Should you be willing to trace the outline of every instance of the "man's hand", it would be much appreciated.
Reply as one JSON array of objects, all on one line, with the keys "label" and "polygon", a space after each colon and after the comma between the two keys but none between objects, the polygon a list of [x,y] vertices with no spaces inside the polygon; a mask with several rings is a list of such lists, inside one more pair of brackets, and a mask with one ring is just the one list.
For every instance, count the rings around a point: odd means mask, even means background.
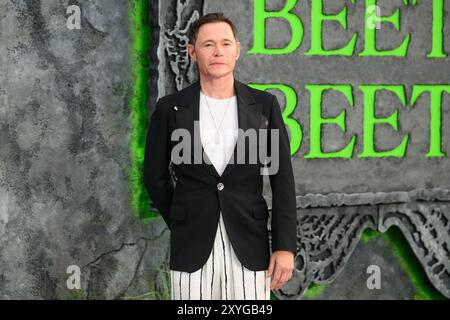
[{"label": "man's hand", "polygon": [[280,289],[292,276],[294,268],[294,253],[290,251],[285,251],[279,250],[281,251],[274,251],[270,259],[270,262],[267,276],[269,277],[273,276],[271,283],[271,289]]}]

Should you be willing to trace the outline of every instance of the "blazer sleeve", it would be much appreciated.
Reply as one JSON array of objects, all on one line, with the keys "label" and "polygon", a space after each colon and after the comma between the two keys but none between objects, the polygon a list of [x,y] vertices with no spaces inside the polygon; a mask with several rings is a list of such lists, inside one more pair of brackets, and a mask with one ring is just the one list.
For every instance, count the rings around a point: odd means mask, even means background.
[{"label": "blazer sleeve", "polygon": [[[283,119],[279,103],[275,95],[273,95],[269,127],[270,132],[274,129],[278,129],[278,148],[270,146],[269,153],[272,157],[272,152],[278,152],[279,158],[279,162],[278,171],[269,175],[272,192],[272,215],[271,220],[272,242],[272,251],[285,250],[291,251],[297,253],[297,216],[296,205],[295,184],[290,152],[290,143],[287,131]],[[272,141],[271,136],[268,141]]]},{"label": "blazer sleeve", "polygon": [[169,170],[169,166],[171,158],[170,140],[167,113],[161,99],[159,99],[153,112],[150,117],[147,131],[145,153],[144,158],[143,181],[148,193],[149,197],[153,204],[158,210],[166,223],[169,227],[169,211],[174,189],[174,187]]}]

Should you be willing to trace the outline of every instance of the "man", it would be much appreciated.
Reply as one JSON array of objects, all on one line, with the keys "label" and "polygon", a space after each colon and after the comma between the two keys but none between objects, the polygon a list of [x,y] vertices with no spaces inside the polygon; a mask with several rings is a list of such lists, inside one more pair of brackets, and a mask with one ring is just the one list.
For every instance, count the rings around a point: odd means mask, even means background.
[{"label": "man", "polygon": [[[270,299],[270,289],[279,289],[291,278],[294,267],[294,258],[297,248],[297,229],[295,187],[289,147],[289,140],[276,97],[268,92],[253,89],[234,79],[233,71],[240,54],[240,44],[236,38],[236,29],[233,23],[221,13],[211,13],[202,17],[192,25],[187,49],[191,59],[197,63],[200,80],[177,93],[160,98],[150,119],[144,161],[144,182],[154,206],[158,209],[170,230],[170,260],[172,299]],[[245,154],[238,155],[237,142],[242,140],[237,130],[257,132],[262,129],[269,131],[267,139],[271,156],[276,155],[279,162],[278,170],[269,176],[272,192],[272,214],[271,218],[272,250],[271,255],[267,227],[269,215],[266,202],[262,195],[263,183],[262,162],[252,163],[248,161],[253,151],[246,148]],[[179,141],[174,141],[175,133],[186,132],[192,139],[182,151],[183,162],[173,161]],[[176,183],[174,188],[168,168],[172,159]],[[196,163],[196,151],[201,150],[204,157],[200,163]],[[270,135],[277,133],[275,143],[271,144]],[[246,163],[238,162],[239,155],[244,156]],[[256,145],[261,148],[262,143],[259,136]]]}]

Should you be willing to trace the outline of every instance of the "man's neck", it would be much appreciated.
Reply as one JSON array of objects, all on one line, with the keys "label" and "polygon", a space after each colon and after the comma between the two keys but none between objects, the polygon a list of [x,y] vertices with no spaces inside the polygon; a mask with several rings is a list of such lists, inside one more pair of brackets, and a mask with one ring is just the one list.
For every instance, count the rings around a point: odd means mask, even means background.
[{"label": "man's neck", "polygon": [[235,95],[234,88],[234,78],[232,74],[229,76],[217,78],[200,78],[201,92],[209,97],[217,99],[226,99],[231,97]]}]

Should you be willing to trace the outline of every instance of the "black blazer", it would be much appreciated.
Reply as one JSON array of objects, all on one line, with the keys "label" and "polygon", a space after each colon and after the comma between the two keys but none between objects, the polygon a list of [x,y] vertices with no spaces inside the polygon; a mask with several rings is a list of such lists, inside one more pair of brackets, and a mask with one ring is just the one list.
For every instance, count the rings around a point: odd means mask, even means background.
[{"label": "black blazer", "polygon": [[[259,170],[265,165],[258,159],[256,164],[250,163],[248,155],[249,147],[247,141],[245,151],[245,164],[237,163],[237,142],[232,156],[221,177],[210,161],[194,164],[194,140],[201,141],[198,125],[194,131],[194,121],[199,119],[200,82],[198,81],[176,93],[168,95],[159,99],[150,117],[147,135],[144,164],[143,180],[153,204],[159,211],[170,230],[170,269],[188,272],[199,270],[206,262],[213,247],[221,209],[225,226],[235,253],[242,264],[250,270],[267,270],[270,258],[270,250],[268,228],[269,213],[267,204],[262,194],[263,188],[263,177]],[[279,104],[275,96],[268,92],[254,89],[234,79],[234,84],[238,106],[238,126],[245,131],[250,128],[279,129],[279,169],[277,173],[269,176],[272,192],[271,236],[272,244],[272,251],[283,250],[297,251],[297,225],[295,187],[290,151],[289,138],[283,121]],[[172,181],[169,169],[172,148],[180,141],[171,141],[171,133],[178,128],[188,129],[193,139],[189,156],[192,163],[172,164],[175,177]],[[240,134],[237,141],[244,141]],[[270,138],[268,138],[268,150],[270,150]]]}]

